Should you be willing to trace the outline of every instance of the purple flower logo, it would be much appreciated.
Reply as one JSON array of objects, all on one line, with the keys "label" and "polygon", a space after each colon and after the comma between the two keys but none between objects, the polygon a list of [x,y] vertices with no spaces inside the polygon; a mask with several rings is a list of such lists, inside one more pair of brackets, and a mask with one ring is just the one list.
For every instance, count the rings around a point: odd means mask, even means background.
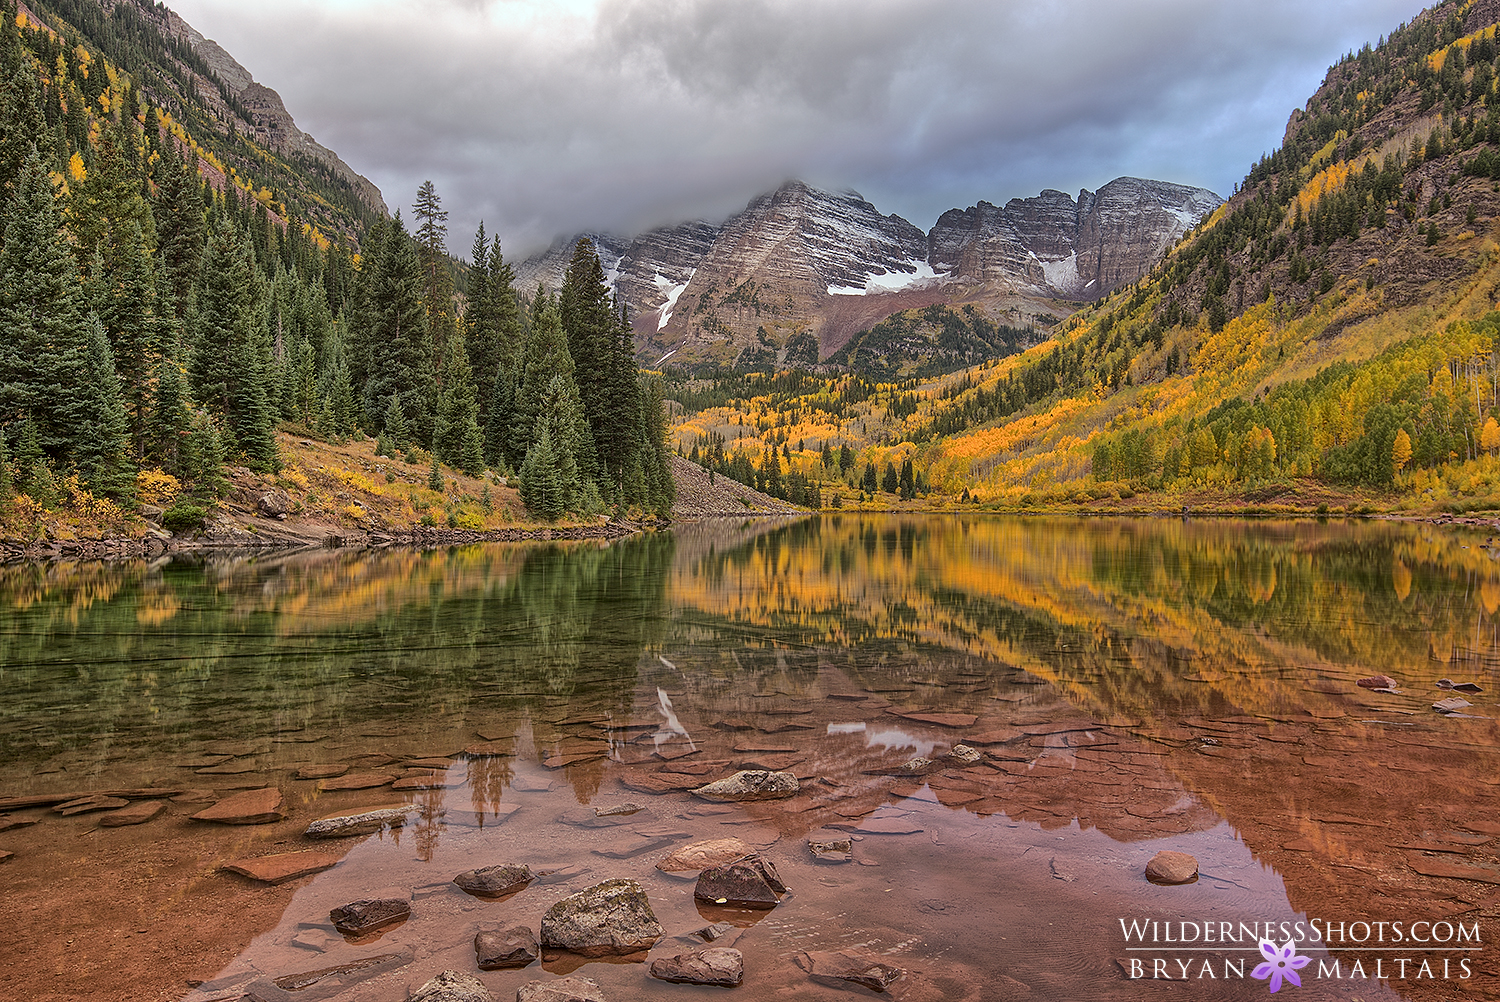
[{"label": "purple flower logo", "polygon": [[1310,963],[1311,957],[1297,956],[1294,942],[1289,938],[1281,948],[1269,940],[1261,940],[1259,944],[1260,952],[1267,959],[1252,971],[1252,977],[1259,979],[1269,979],[1269,991],[1274,994],[1281,988],[1284,979],[1301,988],[1301,981],[1296,971]]}]

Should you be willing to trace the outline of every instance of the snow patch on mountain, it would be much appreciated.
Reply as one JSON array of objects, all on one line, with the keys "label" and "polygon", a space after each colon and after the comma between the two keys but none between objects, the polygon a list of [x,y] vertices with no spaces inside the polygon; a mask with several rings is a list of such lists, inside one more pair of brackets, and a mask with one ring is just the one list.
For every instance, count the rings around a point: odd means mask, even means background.
[{"label": "snow patch on mountain", "polygon": [[934,270],[930,264],[923,260],[912,259],[902,263],[909,270],[895,269],[868,276],[861,286],[828,285],[827,289],[828,295],[861,295],[893,293],[932,284],[944,279],[945,275]]},{"label": "snow patch on mountain", "polygon": [[681,283],[676,283],[658,272],[654,278],[654,283],[663,296],[665,300],[660,308],[660,315],[657,330],[662,331],[670,321],[677,302],[683,292],[688,286],[697,269],[692,269]]}]

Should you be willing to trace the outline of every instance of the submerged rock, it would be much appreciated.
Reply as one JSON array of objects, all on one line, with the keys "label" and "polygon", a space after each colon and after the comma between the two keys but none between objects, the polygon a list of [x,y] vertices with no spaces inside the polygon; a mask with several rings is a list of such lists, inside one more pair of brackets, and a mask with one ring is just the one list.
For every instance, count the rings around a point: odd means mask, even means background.
[{"label": "submerged rock", "polygon": [[879,992],[883,992],[906,972],[902,969],[886,963],[880,958],[848,951],[825,951],[821,952],[805,952],[798,955],[797,962],[815,981],[836,985],[847,982]]},{"label": "submerged rock", "polygon": [[732,923],[721,921],[702,928],[691,934],[706,942],[713,942],[735,931],[736,927]]},{"label": "submerged rock", "polygon": [[381,899],[362,899],[331,910],[330,918],[339,932],[349,936],[361,936],[403,921],[410,917],[412,910],[409,901],[393,898]]},{"label": "submerged rock", "polygon": [[523,888],[533,880],[535,876],[528,866],[519,864],[499,864],[462,872],[453,879],[453,883],[469,894],[482,897],[500,897]]},{"label": "submerged rock", "polygon": [[785,799],[794,796],[799,792],[800,784],[792,773],[761,770],[742,770],[727,778],[698,788],[691,791],[694,795],[708,800],[734,802]]},{"label": "submerged rock", "polygon": [[537,937],[529,926],[519,925],[503,930],[487,930],[477,933],[474,940],[477,966],[482,970],[494,970],[526,967],[538,959],[539,949]]},{"label": "submerged rock", "polygon": [[972,765],[981,761],[983,757],[982,753],[966,744],[957,744],[950,750],[947,759],[962,765]]},{"label": "submerged rock", "polygon": [[147,822],[158,816],[165,808],[165,804],[158,800],[133,802],[128,806],[103,815],[97,820],[100,827],[118,827],[131,826]]},{"label": "submerged rock", "polygon": [[575,975],[550,981],[534,981],[521,986],[517,993],[517,1002],[606,1002],[599,984],[590,978]]},{"label": "submerged rock", "polygon": [[737,859],[755,852],[754,847],[738,838],[729,838],[696,842],[675,850],[656,864],[657,869],[669,873],[695,871]]},{"label": "submerged rock", "polygon": [[446,969],[428,981],[410,996],[409,1002],[494,1002],[494,997],[481,981],[469,974]]},{"label": "submerged rock", "polygon": [[845,838],[843,839],[817,840],[808,840],[808,847],[815,861],[826,863],[846,863],[852,860],[853,839]]},{"label": "submerged rock", "polygon": [[716,947],[690,953],[654,959],[648,970],[651,977],[668,982],[710,986],[734,987],[740,984],[743,977],[743,959],[739,950],[723,947]]},{"label": "submerged rock", "polygon": [[242,859],[223,864],[220,869],[241,874],[252,879],[274,885],[331,868],[341,862],[342,857],[337,854],[313,851],[300,851]]},{"label": "submerged rock", "polygon": [[665,934],[651,908],[644,890],[636,880],[614,879],[605,881],[562,899],[551,906],[543,916],[541,924],[541,942],[544,947],[565,950],[587,956],[623,955],[647,950]]},{"label": "submerged rock", "polygon": [[286,813],[282,810],[283,800],[280,790],[274,787],[250,790],[235,794],[192,816],[194,820],[240,825],[272,823],[283,819]]},{"label": "submerged rock", "polygon": [[312,838],[330,838],[370,834],[388,826],[393,828],[403,826],[410,816],[420,811],[416,805],[402,805],[367,810],[352,814],[330,816],[311,822],[305,831],[305,835]]},{"label": "submerged rock", "polygon": [[1190,854],[1164,850],[1156,854],[1148,863],[1145,870],[1146,878],[1154,883],[1175,885],[1196,881],[1198,874],[1198,861]]},{"label": "submerged rock", "polygon": [[645,809],[641,806],[630,802],[620,804],[595,808],[594,815],[601,818],[633,815]]},{"label": "submerged rock", "polygon": [[767,909],[776,907],[786,889],[773,865],[755,852],[732,861],[707,868],[700,872],[694,894],[695,899],[708,903],[741,907]]},{"label": "submerged rock", "polygon": [[1399,684],[1397,680],[1387,675],[1377,675],[1372,677],[1362,678],[1356,681],[1357,686],[1368,689],[1396,689]]}]

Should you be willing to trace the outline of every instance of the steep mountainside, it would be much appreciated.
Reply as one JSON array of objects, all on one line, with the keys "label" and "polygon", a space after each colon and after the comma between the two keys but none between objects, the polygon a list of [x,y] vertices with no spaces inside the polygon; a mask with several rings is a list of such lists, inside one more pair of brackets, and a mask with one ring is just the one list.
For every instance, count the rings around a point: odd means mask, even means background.
[{"label": "steep mountainside", "polygon": [[[299,130],[276,91],[259,84],[225,49],[205,38],[173,11],[149,0],[26,0],[18,5],[18,14],[32,24],[45,26],[60,43],[85,46],[103,56],[114,70],[125,72],[143,100],[167,113],[160,127],[175,134],[180,144],[197,152],[200,170],[218,186],[227,182],[256,197],[276,219],[295,218],[328,236],[352,237],[387,211],[379,190],[330,151]],[[101,74],[96,83],[101,91],[110,83]]]},{"label": "steep mountainside", "polygon": [[[525,290],[538,282],[556,289],[576,239],[591,239],[633,314],[640,358],[649,365],[671,357],[673,364],[750,369],[848,365],[858,354],[850,345],[893,313],[940,304],[978,308],[982,323],[1027,330],[1066,315],[1077,299],[1095,298],[1143,275],[1182,234],[1221,202],[1211,191],[1123,177],[1076,201],[1053,190],[997,208],[987,203],[945,213],[929,234],[898,216],[884,215],[855,192],[829,193],[795,180],[752,201],[720,226],[700,221],[651,231],[631,240],[590,234],[567,240],[517,266],[518,285]],[[881,342],[881,372],[973,360],[972,351],[938,347],[932,325]]]}]

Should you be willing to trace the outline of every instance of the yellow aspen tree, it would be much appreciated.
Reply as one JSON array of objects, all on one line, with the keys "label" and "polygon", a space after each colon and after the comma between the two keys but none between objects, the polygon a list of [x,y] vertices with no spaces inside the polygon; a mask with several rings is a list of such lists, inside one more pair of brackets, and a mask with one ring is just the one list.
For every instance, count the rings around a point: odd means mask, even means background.
[{"label": "yellow aspen tree", "polygon": [[1486,420],[1481,433],[1481,448],[1487,452],[1493,452],[1500,444],[1500,426],[1492,415]]},{"label": "yellow aspen tree", "polygon": [[1392,461],[1394,473],[1399,474],[1411,457],[1412,451],[1411,441],[1405,429],[1399,429],[1392,446]]}]

